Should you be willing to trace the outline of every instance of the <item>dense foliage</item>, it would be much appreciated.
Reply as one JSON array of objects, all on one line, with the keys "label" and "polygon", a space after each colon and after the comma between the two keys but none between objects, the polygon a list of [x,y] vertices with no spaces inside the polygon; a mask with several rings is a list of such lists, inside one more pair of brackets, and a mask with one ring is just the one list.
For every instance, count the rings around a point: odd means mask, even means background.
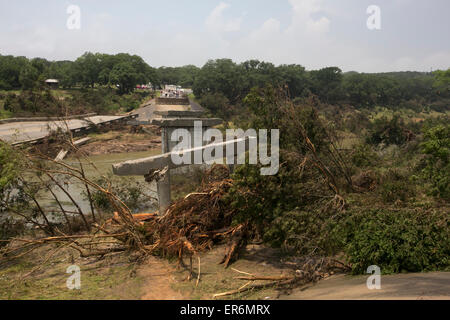
[{"label": "dense foliage", "polygon": [[364,273],[369,265],[378,265],[384,273],[400,272],[404,271],[417,272],[449,268],[450,247],[449,234],[450,222],[448,213],[430,212],[424,212],[420,210],[397,210],[373,209],[364,211],[349,212],[345,218],[341,220],[334,232],[343,245],[345,251],[350,258],[355,273]]},{"label": "dense foliage", "polygon": [[45,79],[50,78],[58,79],[62,88],[71,88],[76,86],[89,87],[93,87],[96,85],[113,85],[118,87],[121,93],[127,93],[133,90],[137,84],[143,84],[149,82],[155,82],[156,78],[156,71],[152,68],[139,56],[120,53],[122,54],[112,55],[87,52],[74,61],[48,61],[41,58],[29,59],[22,57],[4,56],[0,55],[0,90],[21,89],[30,89],[36,86],[40,86]]},{"label": "dense foliage", "polygon": [[357,108],[370,108],[379,105],[392,108],[409,108],[417,110],[427,107],[440,111],[447,110],[450,97],[448,78],[449,71],[437,71],[433,73],[417,72],[402,72],[371,74],[352,72],[343,73],[338,67],[328,67],[317,70],[308,71],[302,66],[297,64],[276,66],[269,62],[250,60],[238,64],[229,59],[210,60],[201,68],[191,65],[179,67],[166,67],[154,68],[150,66],[139,56],[122,53],[114,55],[87,52],[74,61],[50,61],[40,58],[28,59],[24,57],[0,56],[0,90],[23,89],[30,89],[48,78],[57,78],[63,88],[72,88],[77,86],[90,87],[109,85],[117,86],[121,93],[127,93],[133,90],[137,84],[152,83],[155,88],[169,83],[193,88],[194,93],[199,100],[206,99],[211,95],[218,94],[227,98],[229,104],[239,104],[255,86],[261,88],[268,86],[288,88],[291,98],[308,96],[313,93],[323,102],[333,104],[350,104]]},{"label": "dense foliage", "polygon": [[431,192],[433,195],[437,195],[450,201],[450,126],[447,122],[446,124],[440,124],[425,130],[425,139],[421,146],[422,146],[422,152],[427,155],[426,161],[426,165],[422,172],[424,176],[432,182],[432,187]]},{"label": "dense foliage", "polygon": [[24,90],[17,94],[13,93],[8,93],[5,98],[3,104],[3,109],[8,112],[17,117],[24,116],[57,116],[62,117],[66,115],[83,114],[94,112],[100,114],[111,114],[119,111],[128,112],[135,109],[140,105],[144,98],[148,96],[148,92],[135,92],[127,94],[121,94],[110,88],[70,90],[66,91],[64,95],[59,97],[46,87],[41,90]]},{"label": "dense foliage", "polygon": [[[301,255],[333,256],[343,254],[351,265],[354,273],[364,273],[369,265],[378,265],[384,273],[410,271],[447,270],[450,264],[449,217],[445,201],[449,191],[449,140],[448,123],[432,122],[424,126],[424,136],[411,136],[411,128],[397,116],[372,122],[365,135],[370,144],[362,142],[339,159],[339,153],[333,153],[334,136],[333,129],[320,115],[321,104],[313,99],[295,103],[279,94],[270,87],[263,90],[252,90],[244,100],[249,113],[244,122],[251,128],[280,128],[280,170],[275,176],[261,176],[258,166],[243,165],[237,168],[233,175],[234,182],[226,199],[229,205],[236,210],[235,223],[248,223],[255,236],[267,243]],[[338,202],[337,192],[349,199],[343,208]],[[435,198],[424,201],[423,194],[430,190]],[[308,147],[302,128],[315,148]],[[351,182],[346,179],[347,169],[354,175]],[[335,178],[331,181],[322,169],[328,170]],[[435,208],[433,201],[443,201]]]},{"label": "dense foliage", "polygon": [[351,105],[358,109],[382,106],[394,109],[406,108],[421,111],[424,107],[440,111],[448,110],[448,105],[450,94],[446,80],[447,71],[438,71],[434,73],[416,72],[399,72],[371,74],[352,72],[343,73],[338,67],[328,67],[317,70],[307,71],[300,65],[284,65],[276,66],[270,63],[252,60],[238,64],[229,59],[209,60],[197,73],[193,86],[194,94],[200,101],[212,94],[220,94],[224,96],[233,104],[240,104],[253,87],[263,88],[268,85],[275,87],[287,88],[292,99],[306,97],[312,94],[318,97],[324,103],[343,105]]}]

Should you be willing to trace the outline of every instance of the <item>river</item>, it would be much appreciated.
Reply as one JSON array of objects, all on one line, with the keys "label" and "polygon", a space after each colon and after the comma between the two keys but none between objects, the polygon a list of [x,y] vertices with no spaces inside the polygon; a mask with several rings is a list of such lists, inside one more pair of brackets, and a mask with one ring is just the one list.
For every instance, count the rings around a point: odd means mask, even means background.
[{"label": "river", "polygon": [[[161,153],[160,149],[153,149],[145,152],[135,152],[116,154],[112,154],[92,156],[82,162],[87,178],[95,180],[103,176],[107,177],[116,183],[133,184],[137,184],[144,194],[153,198],[157,197],[155,182],[149,183],[145,182],[144,177],[139,176],[133,177],[120,177],[112,175],[112,165],[120,162],[153,156]],[[69,182],[63,185],[78,204],[83,212],[90,216],[90,205],[85,195],[86,189],[83,183],[75,178],[71,178]],[[60,211],[56,202],[50,192],[44,190],[39,194],[39,199],[46,212],[54,210]],[[56,186],[53,190],[65,210],[70,211],[76,211],[76,208],[64,192]],[[154,200],[152,203],[147,202],[144,206],[135,211],[145,212],[152,212],[157,210],[157,204]],[[51,213],[48,218],[53,222],[59,222],[64,217],[59,213]],[[78,167],[78,159],[69,157],[63,161],[70,165]]]}]

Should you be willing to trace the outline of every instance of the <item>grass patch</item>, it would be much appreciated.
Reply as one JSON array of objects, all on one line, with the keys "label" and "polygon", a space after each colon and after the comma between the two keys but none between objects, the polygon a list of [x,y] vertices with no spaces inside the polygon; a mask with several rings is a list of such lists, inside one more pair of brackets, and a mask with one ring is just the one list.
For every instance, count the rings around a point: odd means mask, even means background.
[{"label": "grass patch", "polygon": [[[79,300],[112,299],[137,299],[141,298],[140,286],[143,280],[133,273],[133,265],[128,262],[126,255],[111,257],[107,257],[103,260],[99,261],[84,259],[79,259],[71,264],[68,251],[62,250],[62,252],[48,262],[41,265],[40,259],[36,258],[36,254],[31,257],[14,262],[0,268],[0,300],[10,299],[31,300]],[[69,290],[65,284],[70,274],[65,272],[70,265],[79,265],[81,270],[81,290]],[[39,256],[45,256],[49,247],[39,249]],[[30,276],[22,278],[28,273],[39,264],[39,269]]]}]

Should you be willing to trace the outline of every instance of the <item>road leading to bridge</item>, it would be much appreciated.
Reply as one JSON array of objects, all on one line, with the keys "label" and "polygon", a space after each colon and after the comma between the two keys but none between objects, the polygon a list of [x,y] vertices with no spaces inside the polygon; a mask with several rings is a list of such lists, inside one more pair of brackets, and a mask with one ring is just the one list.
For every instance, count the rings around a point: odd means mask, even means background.
[{"label": "road leading to bridge", "polygon": [[189,99],[190,105],[186,106],[182,105],[157,105],[155,99],[152,99],[145,103],[138,109],[132,112],[137,116],[136,121],[143,123],[147,122],[150,123],[154,119],[161,116],[155,116],[154,113],[156,111],[165,111],[172,110],[185,111],[189,110],[196,111],[205,111],[203,107],[201,107],[198,103],[191,99]]}]

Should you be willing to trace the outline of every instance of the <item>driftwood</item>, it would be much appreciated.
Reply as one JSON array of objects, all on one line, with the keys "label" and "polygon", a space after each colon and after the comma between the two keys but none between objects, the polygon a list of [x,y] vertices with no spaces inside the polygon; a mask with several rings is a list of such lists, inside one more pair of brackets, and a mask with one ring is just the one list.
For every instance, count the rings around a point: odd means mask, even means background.
[{"label": "driftwood", "polygon": [[[242,271],[232,268],[232,270],[241,274],[245,274],[234,278],[238,280],[246,280],[247,282],[242,286],[237,289],[216,294],[213,295],[213,298],[218,298],[271,287],[289,288],[295,285],[301,285],[310,282],[315,282],[328,277],[338,271],[347,272],[349,267],[345,264],[335,259],[323,258],[314,259],[313,257],[304,261],[301,265],[301,269],[295,270],[294,275],[277,275],[273,276],[257,275]],[[264,283],[253,284],[256,281],[264,281]]]}]

